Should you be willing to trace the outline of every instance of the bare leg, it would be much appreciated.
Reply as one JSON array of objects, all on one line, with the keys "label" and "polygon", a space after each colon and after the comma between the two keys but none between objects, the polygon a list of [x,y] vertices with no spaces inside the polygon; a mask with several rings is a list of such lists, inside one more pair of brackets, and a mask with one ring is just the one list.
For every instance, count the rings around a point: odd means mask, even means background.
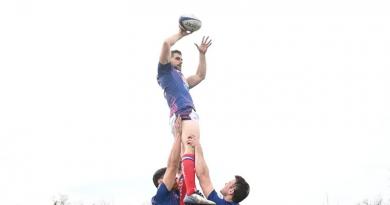
[{"label": "bare leg", "polygon": [[184,152],[182,156],[183,171],[186,187],[186,194],[189,195],[193,194],[196,190],[195,183],[195,151],[193,147],[185,143],[189,140],[187,139],[193,137],[198,137],[199,135],[199,124],[197,120],[184,120],[182,123],[182,140],[184,147]]}]

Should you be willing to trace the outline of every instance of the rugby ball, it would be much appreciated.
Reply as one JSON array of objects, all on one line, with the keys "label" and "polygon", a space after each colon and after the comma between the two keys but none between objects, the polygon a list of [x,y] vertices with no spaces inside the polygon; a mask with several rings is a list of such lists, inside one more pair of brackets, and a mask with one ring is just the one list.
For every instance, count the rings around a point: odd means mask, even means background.
[{"label": "rugby ball", "polygon": [[201,27],[201,22],[198,18],[193,15],[181,15],[179,19],[179,23],[181,27],[185,29],[187,31],[193,32],[199,30]]}]

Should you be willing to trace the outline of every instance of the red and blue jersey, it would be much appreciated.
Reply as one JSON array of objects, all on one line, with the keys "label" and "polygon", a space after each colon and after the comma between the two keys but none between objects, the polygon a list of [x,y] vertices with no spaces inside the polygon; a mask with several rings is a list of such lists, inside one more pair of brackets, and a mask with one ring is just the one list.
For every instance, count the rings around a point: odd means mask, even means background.
[{"label": "red and blue jersey", "polygon": [[161,183],[158,187],[156,195],[152,198],[152,205],[179,205],[179,195],[178,191],[174,190],[169,191],[164,183]]},{"label": "red and blue jersey", "polygon": [[177,114],[181,111],[185,110],[189,108],[195,109],[192,98],[189,92],[189,87],[182,73],[174,67],[171,63],[163,64],[159,63],[158,68],[158,73],[157,80],[160,86],[164,90],[164,94],[170,109],[170,115]]}]

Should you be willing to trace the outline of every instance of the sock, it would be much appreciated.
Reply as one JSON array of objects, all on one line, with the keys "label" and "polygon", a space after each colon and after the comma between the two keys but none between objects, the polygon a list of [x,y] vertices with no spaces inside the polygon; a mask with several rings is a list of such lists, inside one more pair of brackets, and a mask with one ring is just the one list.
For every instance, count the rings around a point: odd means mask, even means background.
[{"label": "sock", "polygon": [[179,180],[179,191],[180,199],[179,203],[180,201],[179,205],[184,205],[184,198],[186,194],[186,189],[185,184],[184,177],[182,174]]},{"label": "sock", "polygon": [[195,155],[193,154],[184,154],[182,158],[183,172],[186,189],[186,194],[189,195],[193,194],[196,190],[195,183]]}]

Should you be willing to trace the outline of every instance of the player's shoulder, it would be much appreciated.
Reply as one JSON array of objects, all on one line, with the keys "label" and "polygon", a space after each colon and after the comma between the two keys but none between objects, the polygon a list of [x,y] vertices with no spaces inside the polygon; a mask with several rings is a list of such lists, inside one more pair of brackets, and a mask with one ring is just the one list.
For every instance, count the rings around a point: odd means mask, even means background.
[{"label": "player's shoulder", "polygon": [[238,204],[233,202],[229,202],[224,199],[223,196],[218,194],[215,190],[214,188],[214,190],[210,192],[209,197],[208,195],[207,199],[212,201],[216,203],[218,205],[240,205]]},{"label": "player's shoulder", "polygon": [[172,68],[172,64],[170,62],[164,63],[159,62],[158,65],[159,69],[160,67],[167,68]]},{"label": "player's shoulder", "polygon": [[159,61],[158,66],[158,72],[159,74],[171,72],[171,71],[173,68],[172,64],[169,62],[165,64],[161,64]]},{"label": "player's shoulder", "polygon": [[158,191],[164,191],[169,192],[167,187],[164,182],[163,182],[159,184],[157,190]]},{"label": "player's shoulder", "polygon": [[163,183],[161,183],[157,188],[155,196],[155,199],[160,200],[158,199],[165,198],[165,196],[169,195],[169,192],[165,184]]},{"label": "player's shoulder", "polygon": [[215,198],[216,197],[220,198],[222,197],[218,196],[218,193],[214,190],[216,189],[213,189],[208,196],[208,198]]}]

